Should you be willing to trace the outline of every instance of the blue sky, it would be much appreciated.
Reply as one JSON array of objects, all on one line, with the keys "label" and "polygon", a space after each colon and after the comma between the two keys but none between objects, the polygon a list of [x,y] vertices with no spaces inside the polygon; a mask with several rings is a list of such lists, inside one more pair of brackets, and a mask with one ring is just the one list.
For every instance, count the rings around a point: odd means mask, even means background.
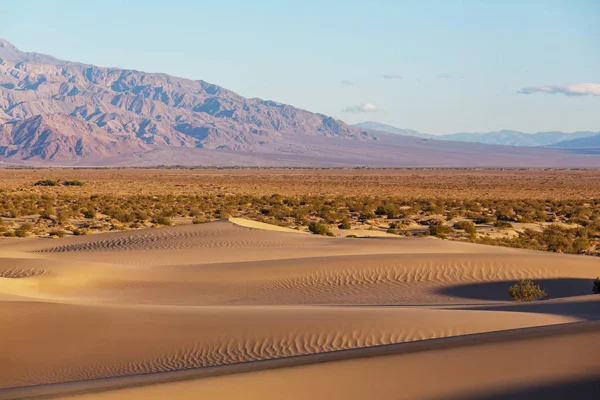
[{"label": "blue sky", "polygon": [[257,0],[206,1],[202,0],[53,0],[0,0],[0,36],[23,50],[50,54],[59,58],[105,66],[128,68],[205,80],[235,91],[245,96],[274,100],[336,117],[350,123],[372,120],[431,133],[468,132],[513,129],[529,132],[553,130],[600,130],[600,0],[417,1]]}]

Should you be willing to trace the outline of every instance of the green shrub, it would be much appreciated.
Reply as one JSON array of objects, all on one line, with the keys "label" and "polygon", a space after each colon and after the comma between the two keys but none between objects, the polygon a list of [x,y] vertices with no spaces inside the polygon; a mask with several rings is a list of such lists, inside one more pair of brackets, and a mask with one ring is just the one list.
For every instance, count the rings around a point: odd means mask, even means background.
[{"label": "green shrub", "polygon": [[496,218],[489,216],[482,216],[480,217],[475,219],[474,222],[476,224],[491,224],[496,222],[497,221]]},{"label": "green shrub", "polygon": [[501,229],[509,229],[513,228],[513,226],[510,222],[502,221],[497,221],[494,223],[494,227]]},{"label": "green shrub", "polygon": [[57,230],[49,232],[49,236],[54,237],[62,238],[66,236],[66,232],[62,230]]},{"label": "green shrub", "polygon": [[456,222],[453,226],[454,229],[463,230],[467,233],[472,234],[476,233],[476,229],[474,223],[470,221],[458,221],[460,222]]},{"label": "green shrub", "polygon": [[596,278],[593,284],[593,293],[598,294],[600,294],[600,278]]},{"label": "green shrub", "polygon": [[327,236],[333,236],[333,235],[329,229],[329,227],[325,224],[317,222],[311,222],[309,225],[309,231],[315,234]]},{"label": "green shrub", "polygon": [[65,186],[83,186],[84,184],[84,183],[78,180],[69,180],[71,181],[66,181],[62,184]]},{"label": "green shrub", "polygon": [[93,208],[89,208],[83,211],[83,216],[88,219],[91,219],[96,218],[97,213],[95,209]]},{"label": "green shrub", "polygon": [[56,186],[59,184],[55,181],[47,179],[43,180],[40,180],[36,182],[35,182],[34,186]]},{"label": "green shrub", "polygon": [[388,228],[386,232],[390,234],[397,234],[397,231],[393,228]]},{"label": "green shrub", "polygon": [[162,225],[169,226],[173,224],[171,219],[169,217],[165,216],[160,216],[156,217],[154,222],[159,225]]},{"label": "green shrub", "polygon": [[547,298],[546,292],[537,284],[530,280],[520,280],[519,282],[509,288],[509,294],[512,299],[516,301],[523,302],[529,302],[543,299]]},{"label": "green shrub", "polygon": [[441,238],[445,238],[447,234],[454,232],[452,231],[454,230],[450,227],[445,225],[433,225],[428,227],[427,233],[432,236],[440,237]]},{"label": "green shrub", "polygon": [[340,229],[347,230],[351,229],[351,226],[349,222],[343,222],[337,227]]}]

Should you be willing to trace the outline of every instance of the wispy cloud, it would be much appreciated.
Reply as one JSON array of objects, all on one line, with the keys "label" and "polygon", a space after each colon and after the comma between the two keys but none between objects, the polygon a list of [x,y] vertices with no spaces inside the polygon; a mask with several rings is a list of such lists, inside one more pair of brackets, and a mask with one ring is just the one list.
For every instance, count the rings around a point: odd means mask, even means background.
[{"label": "wispy cloud", "polygon": [[446,79],[448,80],[453,79],[453,76],[448,74],[442,73],[437,75],[439,76],[438,77],[442,79]]},{"label": "wispy cloud", "polygon": [[349,106],[342,110],[343,112],[354,113],[366,113],[377,112],[382,111],[382,109],[375,105],[370,103],[364,103],[359,105]]},{"label": "wispy cloud", "polygon": [[580,83],[576,84],[554,85],[528,87],[517,90],[517,93],[522,94],[546,93],[551,94],[562,94],[568,96],[584,96],[588,95],[595,96],[600,96],[600,83]]},{"label": "wispy cloud", "polygon": [[344,85],[351,86],[355,86],[355,83],[349,80],[341,80],[340,83]]},{"label": "wispy cloud", "polygon": [[383,77],[382,78],[386,80],[400,80],[404,78],[401,75],[397,74],[385,74],[381,76]]}]

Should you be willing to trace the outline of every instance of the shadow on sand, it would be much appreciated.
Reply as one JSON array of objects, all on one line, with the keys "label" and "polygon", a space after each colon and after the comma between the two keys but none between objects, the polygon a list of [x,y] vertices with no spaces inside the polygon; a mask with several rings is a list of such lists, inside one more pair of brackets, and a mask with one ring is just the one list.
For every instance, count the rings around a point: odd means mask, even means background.
[{"label": "shadow on sand", "polygon": [[[491,282],[468,284],[445,287],[440,289],[439,293],[448,296],[470,299],[493,301],[510,301],[511,299],[508,293],[509,286],[515,285],[516,281],[499,281],[497,282]],[[533,279],[535,283],[539,284],[544,291],[548,294],[549,299],[587,295],[592,293],[593,279],[562,278],[558,279]]]},{"label": "shadow on sand", "polygon": [[556,383],[548,383],[530,387],[514,389],[508,389],[489,393],[470,395],[461,395],[457,397],[446,397],[446,399],[455,400],[532,400],[540,399],[542,400],[583,399],[590,399],[597,398],[600,391],[600,372],[594,376]]}]

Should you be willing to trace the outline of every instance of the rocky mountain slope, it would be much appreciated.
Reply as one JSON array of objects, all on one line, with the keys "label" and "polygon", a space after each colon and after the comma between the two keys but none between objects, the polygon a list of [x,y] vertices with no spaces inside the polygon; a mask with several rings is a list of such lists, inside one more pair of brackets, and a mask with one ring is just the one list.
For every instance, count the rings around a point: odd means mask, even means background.
[{"label": "rocky mountain slope", "polygon": [[201,81],[193,81],[160,74],[149,74],[137,71],[107,68],[61,61],[49,56],[22,52],[6,41],[0,41],[0,129],[0,155],[6,158],[37,159],[51,161],[105,156],[107,152],[127,152],[133,149],[141,151],[164,146],[245,151],[254,150],[285,141],[285,136],[308,135],[354,140],[376,140],[374,136],[329,117],[271,101],[245,98],[223,88]]}]

